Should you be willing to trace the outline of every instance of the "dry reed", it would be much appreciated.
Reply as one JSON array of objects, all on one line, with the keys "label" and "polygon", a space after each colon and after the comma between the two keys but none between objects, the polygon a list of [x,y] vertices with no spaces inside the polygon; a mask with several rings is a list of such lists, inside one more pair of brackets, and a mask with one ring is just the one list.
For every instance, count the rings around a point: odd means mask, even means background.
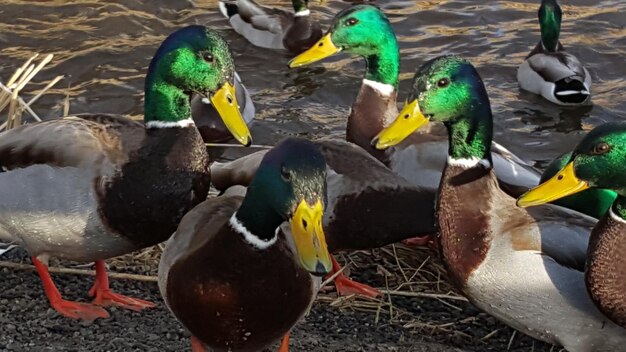
[{"label": "dry reed", "polygon": [[15,72],[6,83],[0,82],[0,115],[8,107],[5,122],[0,125],[0,131],[17,127],[21,125],[24,121],[23,115],[26,111],[34,121],[41,121],[40,117],[32,110],[31,106],[43,95],[63,78],[61,74],[48,82],[43,89],[39,90],[31,99],[26,102],[20,95],[24,89],[32,80],[53,58],[52,54],[47,55],[37,64],[33,63],[39,56],[38,52],[31,57],[20,67]]}]

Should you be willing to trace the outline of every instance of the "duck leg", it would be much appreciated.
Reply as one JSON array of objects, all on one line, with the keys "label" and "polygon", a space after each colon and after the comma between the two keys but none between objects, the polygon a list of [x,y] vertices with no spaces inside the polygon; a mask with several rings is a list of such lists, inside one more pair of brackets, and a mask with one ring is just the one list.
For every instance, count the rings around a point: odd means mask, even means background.
[{"label": "duck leg", "polygon": [[64,316],[71,318],[92,321],[98,318],[108,318],[109,316],[108,312],[102,308],[92,304],[86,303],[82,303],[64,300],[55,285],[48,271],[47,265],[42,262],[35,257],[32,257],[32,261],[40,277],[47,297],[51,306],[58,312]]},{"label": "duck leg", "polygon": [[206,350],[203,344],[196,337],[192,335],[191,338],[191,342],[192,352],[206,352]]},{"label": "duck leg", "polygon": [[117,306],[136,311],[140,311],[146,308],[150,308],[155,306],[154,303],[121,295],[114,293],[110,290],[108,276],[104,260],[99,260],[95,262],[96,264],[96,280],[93,286],[90,290],[89,295],[93,297],[95,296],[93,303],[101,306]]},{"label": "duck leg", "polygon": [[[370,286],[353,281],[342,273],[340,273],[334,280],[334,282],[337,292],[341,296],[347,296],[353,294],[358,294],[374,298],[383,294],[380,291]],[[333,265],[332,272],[328,275],[331,276],[340,271],[341,267],[335,258],[331,254],[332,263]]]},{"label": "duck leg", "polygon": [[435,237],[434,235],[428,235],[424,236],[416,237],[406,239],[402,241],[402,243],[408,246],[416,247],[419,246],[426,246],[432,248],[436,248],[436,244]]},{"label": "duck leg", "polygon": [[289,346],[290,332],[287,332],[284,336],[281,341],[281,344],[278,350],[278,352],[289,352]]}]

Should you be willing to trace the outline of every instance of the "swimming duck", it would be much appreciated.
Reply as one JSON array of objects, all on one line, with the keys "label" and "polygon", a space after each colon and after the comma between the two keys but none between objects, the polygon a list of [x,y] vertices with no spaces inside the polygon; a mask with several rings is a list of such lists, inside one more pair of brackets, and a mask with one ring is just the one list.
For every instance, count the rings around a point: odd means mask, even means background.
[{"label": "swimming duck", "polygon": [[479,74],[470,62],[455,56],[443,56],[427,62],[417,71],[407,103],[395,121],[378,136],[376,147],[385,147],[399,142],[413,130],[431,121],[443,122],[448,131],[450,142],[449,154],[439,188],[436,209],[439,247],[451,281],[474,305],[520,331],[537,339],[560,345],[571,352],[612,351],[624,350],[626,343],[626,331],[612,322],[597,309],[585,289],[583,269],[589,234],[596,220],[576,212],[552,204],[526,210],[517,207],[514,199],[499,188],[494,170],[491,150],[493,127],[492,112],[485,87]]},{"label": "swimming duck", "polygon": [[591,94],[591,77],[588,71],[576,57],[565,50],[559,39],[561,24],[562,12],[557,0],[542,0],[538,13],[541,35],[541,40],[526,58],[517,73],[517,79],[522,89],[542,96],[550,102],[561,105],[578,105],[590,103]]},{"label": "swimming duck", "polygon": [[[147,73],[145,99],[145,124],[121,116],[107,115],[84,115],[26,125],[0,133],[0,236],[0,241],[17,244],[28,251],[39,274],[51,306],[64,316],[92,320],[109,314],[99,306],[115,305],[136,310],[151,307],[152,303],[115,294],[109,288],[104,259],[124,254],[164,241],[175,231],[179,221],[186,212],[205,199],[209,190],[208,155],[191,117],[189,100],[191,91],[209,98],[236,139],[244,144],[250,144],[251,136],[238,110],[233,85],[234,64],[226,42],[215,32],[202,26],[190,26],[174,32],[163,42],[151,62]],[[94,305],[63,300],[47,269],[48,257],[58,257],[75,261],[96,262],[96,281],[89,294],[95,296]]]},{"label": "swimming duck", "polygon": [[[259,351],[284,336],[280,351],[288,351],[288,332],[307,312],[315,297],[319,284],[319,277],[328,273],[332,266],[322,227],[322,220],[325,204],[325,161],[315,145],[305,140],[288,138],[265,154],[244,197],[226,194],[204,201],[184,216],[176,232],[168,242],[159,265],[159,288],[169,309],[194,337],[194,350],[227,351]],[[288,221],[290,226],[280,226]]]},{"label": "swimming duck", "polygon": [[[618,195],[609,210],[596,225],[591,233],[587,257],[585,276],[588,292],[599,309],[614,322],[626,329],[626,242],[623,238],[626,234],[626,199],[623,186],[626,185],[624,160],[626,156],[626,122],[602,124],[587,134],[578,144],[563,168],[553,177],[527,193],[518,199],[518,205],[525,207],[538,205],[592,188],[614,190]],[[622,334],[626,334],[626,330],[622,330]]]},{"label": "swimming duck", "polygon": [[281,9],[264,7],[251,0],[219,0],[219,10],[229,21],[234,30],[256,46],[273,49],[286,49],[292,53],[297,54],[307,49],[323,35],[319,23],[312,19],[308,7],[308,0],[291,0],[295,13],[290,13]]},{"label": "swimming duck", "polygon": [[[582,191],[579,193],[565,197],[552,201],[552,203],[569,208],[598,219],[604,216],[610,208],[618,194],[612,190],[595,188]],[[572,153],[565,153],[552,161],[547,167],[541,177],[540,183],[544,183],[557,174],[570,161]]]},{"label": "swimming duck", "polygon": [[[193,120],[205,143],[221,143],[233,139],[233,135],[225,125],[219,113],[211,103],[210,99],[198,95],[194,95],[191,101],[191,112]],[[236,71],[234,74],[234,89],[240,112],[247,126],[254,120],[255,113],[255,107],[249,92],[243,84],[239,75]]]},{"label": "swimming duck", "polygon": [[[314,45],[308,50],[294,58],[289,64],[291,68],[307,65],[341,52],[359,55],[366,60],[366,73],[348,118],[346,130],[346,140],[359,146],[377,158],[395,172],[416,186],[423,187],[436,191],[446,159],[448,144],[446,134],[440,127],[434,126],[430,133],[419,131],[410,136],[407,141],[385,151],[377,150],[370,144],[372,139],[398,115],[396,103],[399,78],[400,55],[396,36],[390,23],[382,11],[372,5],[356,5],[342,11],[336,15],[327,33]],[[493,158],[499,180],[513,194],[517,196],[539,183],[540,174],[497,143],[493,143]]]}]

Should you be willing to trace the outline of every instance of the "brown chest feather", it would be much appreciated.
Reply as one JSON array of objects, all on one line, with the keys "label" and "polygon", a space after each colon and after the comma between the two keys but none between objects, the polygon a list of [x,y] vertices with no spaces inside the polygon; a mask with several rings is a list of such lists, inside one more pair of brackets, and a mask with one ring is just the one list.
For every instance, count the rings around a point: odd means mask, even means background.
[{"label": "brown chest feather", "polygon": [[346,134],[346,140],[356,144],[385,164],[389,163],[385,151],[375,149],[371,144],[372,139],[385,127],[385,122],[393,120],[397,114],[396,99],[397,95],[395,92],[389,96],[384,96],[366,84],[363,84],[355,100],[348,120]]},{"label": "brown chest feather", "polygon": [[588,249],[588,259],[586,271],[586,277],[587,287],[592,298],[601,311],[617,324],[626,328],[626,224],[616,220],[609,216],[605,216],[597,225],[592,232]]},{"label": "brown chest feather", "polygon": [[481,167],[469,169],[448,165],[445,169],[440,187],[437,214],[437,223],[439,232],[440,250],[448,268],[449,275],[457,288],[463,289],[469,276],[483,261],[489,249],[492,235],[490,225],[489,215],[492,206],[490,189],[495,186],[495,178],[488,169]]},{"label": "brown chest feather", "polygon": [[[220,232],[198,250],[180,259],[171,268],[167,285],[168,304],[177,317],[193,334],[214,351],[258,351],[274,342],[291,329],[306,311],[313,299],[311,277],[307,272],[299,267],[289,255],[290,251],[283,237],[279,238],[276,244],[266,249],[260,250],[253,248],[226,224]],[[209,229],[198,229],[202,232]]]},{"label": "brown chest feather", "polygon": [[200,136],[195,128],[166,128],[147,130],[143,144],[131,153],[128,162],[123,165],[118,173],[111,177],[95,179],[98,194],[99,211],[105,223],[115,231],[143,247],[148,246],[164,241],[172,235],[183,215],[197,204],[205,199],[209,190],[210,178],[208,171],[209,159]]}]

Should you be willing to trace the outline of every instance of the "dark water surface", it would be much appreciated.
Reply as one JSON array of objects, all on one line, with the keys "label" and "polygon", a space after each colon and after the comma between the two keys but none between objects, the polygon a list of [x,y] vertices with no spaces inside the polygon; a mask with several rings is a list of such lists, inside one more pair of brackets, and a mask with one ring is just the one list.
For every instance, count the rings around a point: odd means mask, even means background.
[{"label": "dark water surface", "polygon": [[[364,67],[363,60],[344,55],[302,69],[288,70],[286,53],[256,48],[232,31],[216,9],[216,1],[126,1],[4,1],[0,5],[0,76],[4,81],[34,52],[56,54],[53,62],[34,79],[37,83],[63,73],[68,78],[58,84],[55,90],[36,104],[35,109],[41,116],[51,118],[61,115],[61,103],[68,90],[71,97],[71,113],[90,112],[109,112],[141,116],[144,73],[151,57],[164,37],[176,29],[189,24],[202,24],[218,30],[230,42],[238,70],[257,103],[257,120],[252,131],[256,144],[272,144],[286,135],[308,135],[314,138],[328,134],[343,135],[348,111],[359,87]],[[380,1],[375,3],[384,9],[393,24],[399,39],[402,53],[400,99],[404,101],[412,74],[422,62],[442,54],[458,54],[470,59],[477,67],[486,83],[495,114],[495,139],[523,158],[541,165],[561,152],[569,150],[585,131],[603,122],[620,120],[626,116],[626,64],[626,0],[580,0],[562,1],[564,16],[561,39],[564,45],[586,65],[593,78],[594,107],[578,109],[557,107],[530,94],[519,92],[515,70],[540,37],[536,16],[539,1],[511,1],[438,1]],[[322,3],[312,2],[312,13],[326,29],[334,13],[347,6],[348,2],[332,0]],[[272,0],[263,4],[290,7],[289,2]],[[30,84],[26,92],[43,86]]]}]

